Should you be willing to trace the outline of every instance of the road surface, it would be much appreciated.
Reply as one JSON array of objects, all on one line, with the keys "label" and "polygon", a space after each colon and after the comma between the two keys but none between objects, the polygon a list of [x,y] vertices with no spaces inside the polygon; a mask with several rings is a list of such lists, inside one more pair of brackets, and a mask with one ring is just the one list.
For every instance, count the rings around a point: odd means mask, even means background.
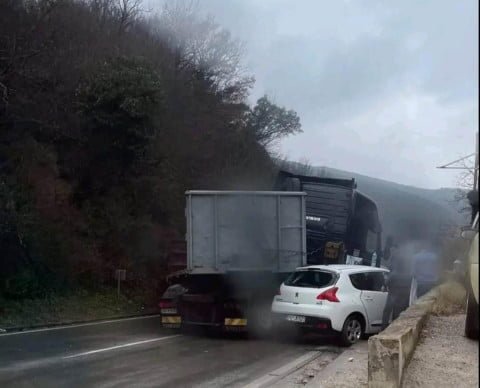
[{"label": "road surface", "polygon": [[265,381],[265,375],[309,354],[319,354],[332,349],[332,343],[321,339],[297,341],[274,342],[222,336],[218,338],[181,334],[160,328],[160,317],[147,317],[92,324],[19,333],[0,334],[0,386],[7,387],[142,387],[241,387],[256,381]]}]

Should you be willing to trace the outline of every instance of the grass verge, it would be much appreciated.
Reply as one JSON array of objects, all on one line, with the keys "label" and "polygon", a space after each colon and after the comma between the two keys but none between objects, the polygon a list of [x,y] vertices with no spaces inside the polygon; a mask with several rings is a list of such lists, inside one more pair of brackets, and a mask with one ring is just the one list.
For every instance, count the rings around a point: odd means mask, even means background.
[{"label": "grass verge", "polygon": [[466,300],[466,289],[459,281],[450,280],[439,286],[439,295],[436,302],[433,307],[432,314],[437,315],[450,315],[457,314],[465,312]]},{"label": "grass verge", "polygon": [[37,299],[13,300],[5,299],[0,296],[0,328],[6,329],[12,327],[25,327],[39,325],[49,325],[53,324],[104,319],[123,316],[140,314],[145,311],[143,305],[143,301],[141,297],[128,297],[121,295],[118,297],[115,290],[105,290],[97,292],[92,292],[81,290],[66,296],[51,295],[45,298]]}]

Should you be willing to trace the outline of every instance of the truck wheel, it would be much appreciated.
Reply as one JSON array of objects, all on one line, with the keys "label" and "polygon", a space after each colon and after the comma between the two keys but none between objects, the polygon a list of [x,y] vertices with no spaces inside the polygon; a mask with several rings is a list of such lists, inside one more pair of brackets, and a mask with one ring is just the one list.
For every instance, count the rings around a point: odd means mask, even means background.
[{"label": "truck wheel", "polygon": [[479,310],[478,304],[475,300],[471,292],[469,292],[467,299],[466,317],[465,326],[465,336],[472,339],[479,339],[479,316],[478,318]]}]

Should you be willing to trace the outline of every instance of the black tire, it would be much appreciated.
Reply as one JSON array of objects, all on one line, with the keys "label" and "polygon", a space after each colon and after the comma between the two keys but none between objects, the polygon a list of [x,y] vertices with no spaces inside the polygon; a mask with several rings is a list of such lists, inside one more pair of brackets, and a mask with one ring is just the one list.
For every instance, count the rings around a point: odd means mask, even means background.
[{"label": "black tire", "polygon": [[355,314],[350,316],[346,319],[340,334],[340,339],[341,345],[347,347],[352,345],[358,342],[365,334],[365,328],[363,320],[359,315]]},{"label": "black tire", "polygon": [[479,315],[478,317],[479,311],[478,302],[474,298],[470,291],[467,298],[466,316],[465,325],[465,337],[472,339],[479,339]]}]

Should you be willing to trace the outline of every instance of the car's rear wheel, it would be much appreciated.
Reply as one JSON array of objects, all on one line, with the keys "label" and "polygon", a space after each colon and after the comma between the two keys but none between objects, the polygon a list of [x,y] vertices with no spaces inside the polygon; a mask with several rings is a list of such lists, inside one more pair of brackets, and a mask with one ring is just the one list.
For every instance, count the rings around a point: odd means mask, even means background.
[{"label": "car's rear wheel", "polygon": [[343,326],[342,333],[341,331],[340,338],[341,344],[344,346],[350,346],[354,344],[360,340],[364,334],[364,327],[363,322],[359,315],[352,315],[347,318]]},{"label": "car's rear wheel", "polygon": [[478,304],[470,291],[467,298],[466,318],[465,325],[465,336],[472,339],[479,339],[479,309]]}]

